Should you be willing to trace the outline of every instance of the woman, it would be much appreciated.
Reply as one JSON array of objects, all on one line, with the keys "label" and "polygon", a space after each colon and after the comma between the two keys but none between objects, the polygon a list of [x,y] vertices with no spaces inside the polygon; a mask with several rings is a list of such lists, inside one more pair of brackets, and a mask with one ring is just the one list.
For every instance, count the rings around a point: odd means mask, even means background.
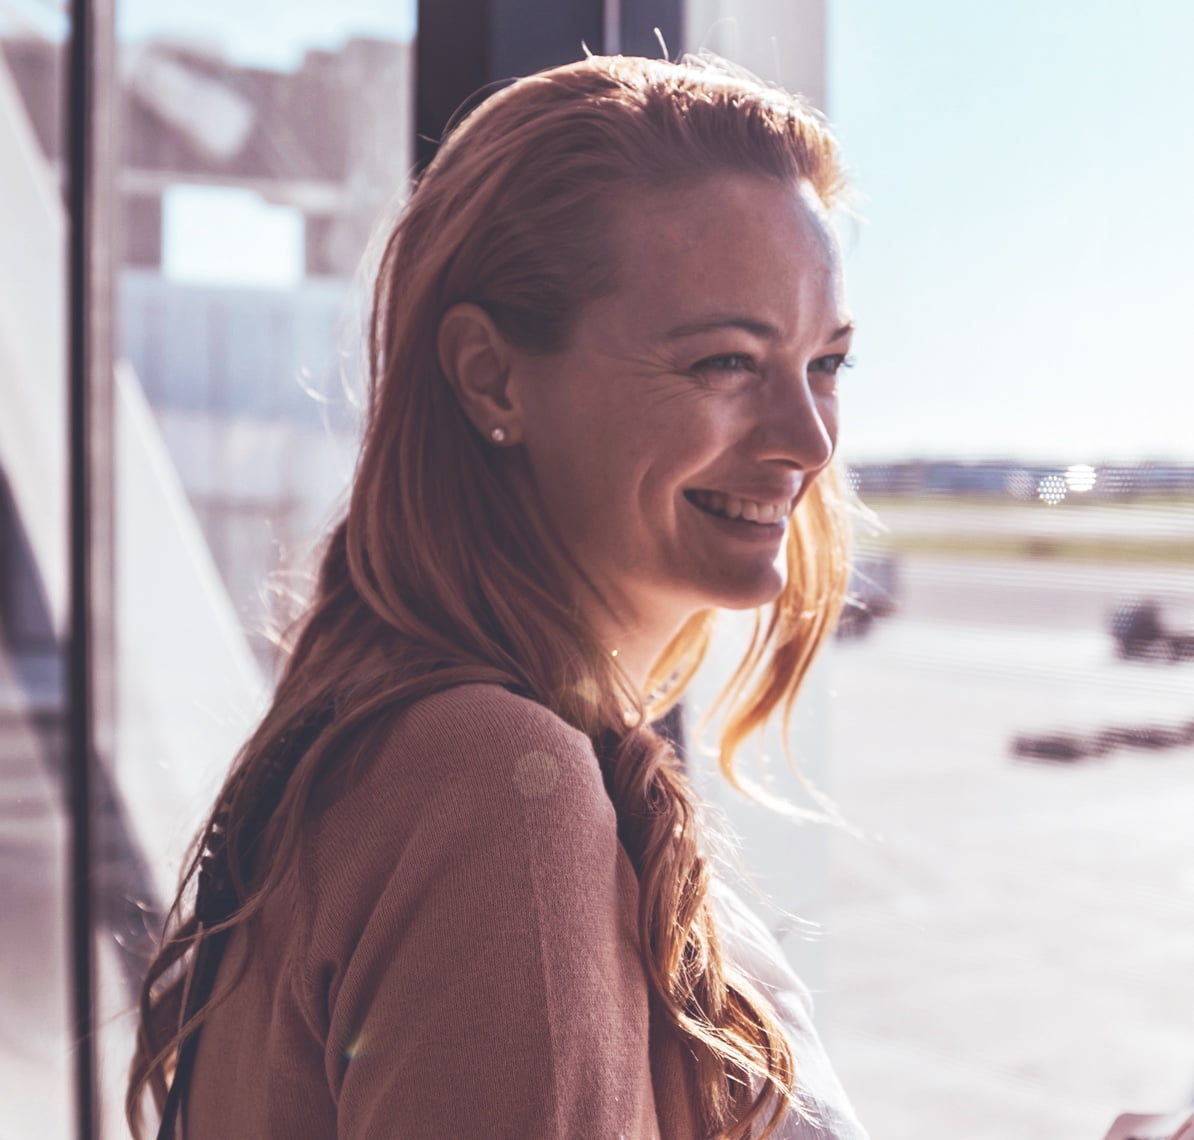
[{"label": "woman", "polygon": [[[841,496],[830,466],[836,434],[835,384],[850,343],[837,246],[827,216],[844,183],[835,145],[820,118],[792,96],[704,64],[596,57],[516,82],[482,104],[446,139],[385,244],[375,290],[367,432],[346,517],[329,539],[316,592],[271,707],[221,792],[146,983],[128,1109],[135,1123],[147,1088],[160,1108],[176,1057],[187,1137],[630,1137],[860,1136],[798,1003],[746,959],[768,939],[748,918],[718,919],[691,791],[673,749],[649,726],[700,663],[713,609],[773,606],[733,686],[721,755],[728,774],[740,741],[789,703],[839,608],[847,570]],[[742,945],[730,955],[719,936],[732,922]]]}]

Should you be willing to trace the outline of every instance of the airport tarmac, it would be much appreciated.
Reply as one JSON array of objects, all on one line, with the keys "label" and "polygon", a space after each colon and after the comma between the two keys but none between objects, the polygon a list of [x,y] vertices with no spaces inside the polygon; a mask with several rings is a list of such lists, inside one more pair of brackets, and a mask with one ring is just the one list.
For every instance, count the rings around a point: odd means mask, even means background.
[{"label": "airport tarmac", "polygon": [[883,503],[880,513],[884,526],[903,536],[989,537],[995,535],[1041,538],[1083,537],[1116,538],[1127,541],[1149,538],[1175,539],[1194,535],[1194,503],[1183,501],[1161,502],[1085,502],[1075,494],[1054,506],[1036,499],[1021,503],[996,502],[988,503],[954,499],[902,501],[896,500]]},{"label": "airport tarmac", "polygon": [[1104,622],[1115,602],[1162,588],[1175,603],[1194,603],[1194,571],[918,558],[901,563],[902,613],[877,623],[866,639],[838,644],[832,660],[829,790],[865,840],[837,834],[830,840],[829,904],[823,919],[818,1022],[846,1087],[875,1140],[1100,1140],[1120,1111],[1176,1109],[1194,1093],[1194,747],[1115,752],[1069,765],[1013,759],[1008,746],[1016,734],[1194,720],[1194,665],[1118,661]]}]

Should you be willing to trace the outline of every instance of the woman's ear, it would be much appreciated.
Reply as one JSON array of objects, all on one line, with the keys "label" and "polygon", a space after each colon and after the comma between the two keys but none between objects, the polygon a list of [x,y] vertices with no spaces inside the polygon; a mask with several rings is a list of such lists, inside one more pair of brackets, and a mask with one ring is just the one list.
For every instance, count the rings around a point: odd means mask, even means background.
[{"label": "woman's ear", "polygon": [[437,349],[440,366],[466,415],[481,435],[492,443],[502,445],[521,442],[522,430],[521,419],[510,381],[514,353],[486,311],[474,303],[461,302],[451,307],[440,320],[437,336]]}]

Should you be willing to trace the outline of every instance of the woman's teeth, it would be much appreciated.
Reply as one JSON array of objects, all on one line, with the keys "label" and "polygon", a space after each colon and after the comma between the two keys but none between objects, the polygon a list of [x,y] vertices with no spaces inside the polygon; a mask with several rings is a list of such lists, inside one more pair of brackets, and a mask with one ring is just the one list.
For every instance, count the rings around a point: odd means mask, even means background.
[{"label": "woman's teeth", "polygon": [[691,491],[688,496],[694,504],[710,513],[731,519],[741,519],[762,525],[772,525],[786,518],[792,511],[792,502],[767,504],[745,499],[737,498],[723,493],[704,491]]}]

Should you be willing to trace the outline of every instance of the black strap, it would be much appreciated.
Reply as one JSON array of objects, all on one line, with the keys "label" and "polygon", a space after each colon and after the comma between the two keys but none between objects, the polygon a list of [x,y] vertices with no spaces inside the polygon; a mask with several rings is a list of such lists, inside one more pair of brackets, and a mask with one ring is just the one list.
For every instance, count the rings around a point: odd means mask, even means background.
[{"label": "black strap", "polygon": [[[194,1015],[211,994],[227,937],[227,931],[211,935],[201,935],[192,967],[192,975],[183,1022]],[[195,1027],[183,1037],[178,1048],[175,1070],[164,1107],[157,1140],[171,1140],[180,1117],[182,1094],[188,1084],[198,1045],[199,1027]]]},{"label": "black strap", "polygon": [[[200,927],[180,1024],[185,1024],[210,1000],[230,931],[206,932],[233,916],[241,903],[229,873],[226,816],[218,813],[209,829],[199,867],[195,911]],[[286,782],[297,763],[332,720],[335,712],[330,708],[318,711],[279,740],[278,748],[262,774],[252,813],[257,825],[243,827],[244,843],[238,859],[245,879],[251,876],[258,842],[283,793]],[[182,1117],[182,1102],[194,1064],[201,1025],[194,1027],[180,1038],[175,1067],[156,1140],[172,1140]]]}]

